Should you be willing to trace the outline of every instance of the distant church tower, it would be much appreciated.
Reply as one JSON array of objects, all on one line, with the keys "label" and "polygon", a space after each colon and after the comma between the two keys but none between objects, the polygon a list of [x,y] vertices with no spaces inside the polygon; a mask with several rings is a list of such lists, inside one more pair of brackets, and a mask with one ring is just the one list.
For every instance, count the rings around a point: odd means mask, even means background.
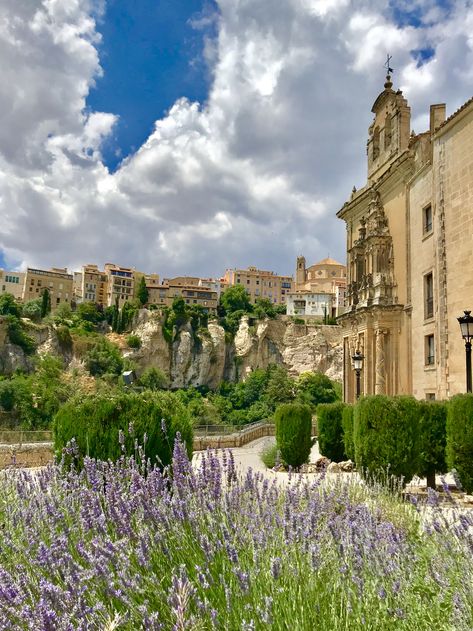
[{"label": "distant church tower", "polygon": [[304,256],[297,257],[296,276],[296,288],[297,288],[305,284],[306,280],[306,260]]},{"label": "distant church tower", "polygon": [[378,179],[387,169],[393,161],[397,157],[408,147],[410,136],[410,108],[401,91],[396,91],[392,89],[391,75],[387,74],[384,89],[379,95],[372,106],[372,111],[375,115],[374,120],[369,129],[369,136],[367,144],[368,164],[368,179],[370,183]]}]

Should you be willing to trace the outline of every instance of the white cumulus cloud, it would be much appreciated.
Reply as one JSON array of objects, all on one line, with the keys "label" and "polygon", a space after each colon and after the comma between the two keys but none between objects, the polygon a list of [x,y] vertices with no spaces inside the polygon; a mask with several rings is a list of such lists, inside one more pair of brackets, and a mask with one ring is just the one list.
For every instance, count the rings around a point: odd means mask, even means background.
[{"label": "white cumulus cloud", "polygon": [[217,39],[206,44],[207,59],[213,64],[211,89],[205,104],[191,103],[183,95],[155,125],[150,137],[111,174],[103,163],[100,148],[118,120],[114,112],[88,112],[87,95],[102,74],[97,47],[100,40],[98,17],[106,6],[93,0],[3,0],[0,7],[0,110],[3,118],[0,128],[0,247],[11,264],[78,266],[83,263],[113,261],[166,275],[176,274],[221,275],[226,267],[256,265],[284,273],[292,273],[297,255],[303,252],[311,263],[328,255],[344,259],[344,225],[334,217],[354,186],[363,185],[366,171],[365,145],[372,104],[383,85],[385,53],[393,55],[395,86],[403,89],[412,109],[415,131],[425,124],[429,103],[447,101],[449,113],[470,97],[473,74],[473,10],[471,0],[459,0],[449,9],[431,0],[397,4],[400,11],[417,11],[416,27],[394,17],[387,0],[308,0],[218,0],[219,17],[207,13],[205,19],[218,23]]}]

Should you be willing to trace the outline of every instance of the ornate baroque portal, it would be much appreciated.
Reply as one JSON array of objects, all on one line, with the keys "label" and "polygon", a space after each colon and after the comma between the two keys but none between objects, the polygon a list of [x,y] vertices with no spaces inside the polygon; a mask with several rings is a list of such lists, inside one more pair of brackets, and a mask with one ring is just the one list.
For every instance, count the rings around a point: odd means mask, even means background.
[{"label": "ornate baroque portal", "polygon": [[348,251],[349,279],[347,297],[350,309],[341,319],[344,327],[349,328],[350,334],[345,337],[344,355],[345,359],[345,400],[352,401],[355,395],[352,373],[351,359],[356,350],[360,351],[365,358],[362,380],[362,393],[390,394],[396,392],[398,375],[395,364],[391,361],[397,350],[397,339],[403,306],[397,304],[396,285],[394,274],[393,245],[388,222],[378,191],[373,188],[369,192],[368,213],[360,219],[358,237]]}]

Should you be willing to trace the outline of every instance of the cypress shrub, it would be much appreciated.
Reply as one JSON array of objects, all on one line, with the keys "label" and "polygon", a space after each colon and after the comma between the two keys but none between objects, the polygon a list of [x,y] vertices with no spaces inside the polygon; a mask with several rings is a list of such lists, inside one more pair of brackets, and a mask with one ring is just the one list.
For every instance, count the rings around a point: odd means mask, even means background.
[{"label": "cypress shrub", "polygon": [[473,493],[473,394],[464,394],[454,396],[448,404],[446,434],[447,434],[447,463],[449,469],[456,469],[461,483],[464,489],[468,493]]},{"label": "cypress shrub", "polygon": [[276,442],[281,455],[282,460],[290,466],[298,468],[303,464],[307,462],[312,445],[311,430],[311,411],[309,406],[296,403],[290,403],[281,405],[276,409],[274,417],[276,429]]},{"label": "cypress shrub", "polygon": [[[59,458],[62,450],[73,437],[78,447],[80,464],[85,455],[102,460],[116,460],[122,455],[122,449],[119,439],[119,430],[123,431],[125,438],[125,454],[133,455],[135,439],[144,447],[145,455],[154,464],[167,465],[171,462],[176,432],[180,433],[190,458],[192,454],[193,432],[190,416],[186,408],[173,393],[148,391],[141,394],[133,393],[120,393],[115,395],[99,394],[68,401],[56,414],[53,425],[55,453]],[[134,427],[130,434],[129,430],[130,424]]]},{"label": "cypress shrub", "polygon": [[354,414],[354,405],[345,405],[342,412],[342,424],[343,436],[344,450],[347,458],[355,462],[355,453],[353,432]]},{"label": "cypress shrub", "polygon": [[317,411],[318,437],[320,453],[333,461],[338,462],[344,460],[345,456],[342,423],[342,415],[345,404],[341,402],[334,403],[325,403],[317,405]]},{"label": "cypress shrub", "polygon": [[446,444],[446,430],[447,404],[443,402],[427,401],[418,401],[419,419],[419,455],[417,475],[427,478],[427,485],[432,488],[435,488],[435,473],[445,473],[447,469],[445,460]]},{"label": "cypress shrub", "polygon": [[408,483],[416,472],[418,456],[418,410],[417,401],[412,397],[403,396],[397,397],[390,397],[383,395],[362,397],[354,409],[354,433],[355,459],[358,470],[366,477],[373,475],[381,480],[388,475],[403,479],[404,483]]}]

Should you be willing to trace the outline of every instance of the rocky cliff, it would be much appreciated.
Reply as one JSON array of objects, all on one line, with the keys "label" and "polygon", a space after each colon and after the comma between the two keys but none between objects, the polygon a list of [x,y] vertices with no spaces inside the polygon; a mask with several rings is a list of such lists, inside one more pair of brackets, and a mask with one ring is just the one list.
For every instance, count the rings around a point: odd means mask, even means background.
[{"label": "rocky cliff", "polygon": [[223,379],[232,381],[241,379],[254,368],[265,368],[272,363],[284,366],[291,374],[296,375],[306,371],[320,371],[337,380],[342,380],[342,352],[340,327],[334,326],[295,324],[288,319],[267,320],[251,324],[247,317],[243,318],[233,341],[219,324],[210,322],[207,330],[194,334],[189,325],[176,332],[173,342],[167,343],[163,336],[161,318],[157,313],[141,310],[133,333],[139,336],[142,342],[141,348],[136,351],[127,350],[123,353],[134,361],[141,370],[150,367],[157,367],[167,374],[173,387],[205,385],[213,388]]},{"label": "rocky cliff", "polygon": [[[342,380],[342,352],[340,327],[334,326],[325,326],[310,324],[296,324],[287,318],[251,322],[247,317],[243,318],[233,340],[218,323],[210,321],[207,329],[194,333],[189,324],[174,332],[173,340],[166,340],[163,333],[162,318],[158,311],[140,310],[132,333],[141,339],[141,347],[135,351],[126,347],[126,336],[110,335],[111,339],[121,347],[123,354],[135,363],[139,372],[150,367],[160,368],[168,377],[172,388],[206,385],[213,389],[223,379],[231,381],[243,379],[247,373],[256,368],[265,368],[271,364],[278,364],[285,367],[294,376],[306,371],[322,371],[334,380]],[[30,332],[38,343],[38,353],[43,354],[47,352],[63,356],[66,364],[76,367],[80,366],[81,358],[78,348],[66,350],[60,345],[53,327],[33,327]],[[8,343],[5,333],[0,329],[0,373],[10,374],[18,368],[28,371],[32,369],[32,360],[18,347]]]}]

